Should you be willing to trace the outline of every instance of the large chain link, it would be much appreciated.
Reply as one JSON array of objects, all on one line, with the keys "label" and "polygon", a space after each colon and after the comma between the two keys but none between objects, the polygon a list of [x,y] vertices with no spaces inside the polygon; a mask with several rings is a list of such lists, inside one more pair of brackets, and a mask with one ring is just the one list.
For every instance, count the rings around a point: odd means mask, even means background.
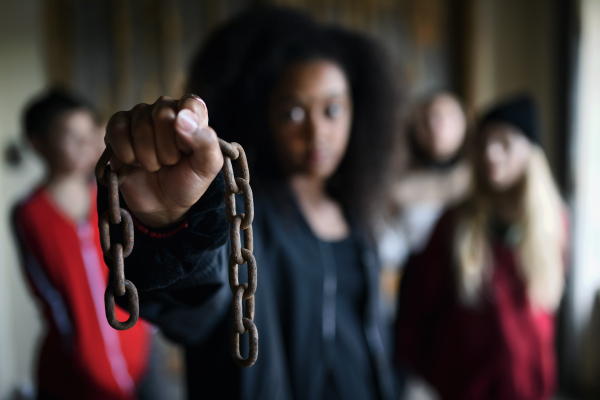
[{"label": "large chain link", "polygon": [[[124,165],[119,172],[111,170],[105,173],[105,169],[113,154],[112,149],[107,147],[97,163],[95,173],[97,181],[108,188],[108,195],[109,207],[102,215],[99,222],[101,247],[105,256],[112,259],[113,265],[111,277],[105,292],[105,311],[109,325],[118,330],[125,330],[134,326],[139,316],[139,305],[137,289],[133,283],[125,279],[124,272],[124,259],[130,255],[133,249],[134,241],[134,228],[132,218],[128,211],[120,207],[119,192],[118,188],[125,180],[131,169],[131,165]],[[128,293],[128,310],[130,314],[129,319],[124,322],[118,320],[115,313],[115,295],[122,296]],[[123,223],[123,243],[115,243],[111,241],[110,232],[110,225]]]},{"label": "large chain link", "polygon": [[[253,253],[253,241],[252,224],[254,212],[252,191],[249,184],[250,178],[249,170],[244,150],[240,145],[219,139],[219,144],[224,157],[223,171],[226,185],[226,213],[230,226],[231,252],[228,265],[229,283],[233,296],[232,304],[233,322],[230,334],[230,351],[234,362],[241,367],[250,367],[256,362],[258,355],[258,332],[254,323],[255,305],[255,293],[257,286],[257,265]],[[136,324],[139,314],[139,303],[137,291],[133,283],[124,278],[124,258],[130,255],[134,244],[134,231],[132,218],[128,211],[120,207],[118,187],[124,182],[131,169],[131,165],[124,165],[118,172],[110,170],[105,174],[105,169],[113,154],[112,149],[108,146],[98,161],[95,172],[97,180],[108,189],[109,207],[100,218],[100,234],[101,244],[104,255],[113,261],[112,278],[107,287],[105,294],[105,309],[108,322],[116,330],[127,330]],[[128,309],[130,316],[127,321],[121,322],[116,319],[114,296],[122,296],[128,294]],[[123,243],[112,243],[110,236],[110,225],[123,223]],[[249,333],[249,355],[245,360],[240,353],[240,334]],[[248,264],[248,283],[239,283],[238,274],[238,265]],[[235,196],[242,193],[244,201],[244,213],[237,214]],[[237,160],[242,177],[234,177],[232,160]],[[240,230],[244,233],[244,247],[241,246]],[[244,299],[246,307],[242,314]]]},{"label": "large chain link", "polygon": [[[258,356],[258,332],[254,322],[255,300],[254,296],[257,286],[257,266],[253,253],[253,240],[252,223],[254,215],[253,197],[249,182],[250,178],[249,170],[245,153],[242,147],[236,143],[229,143],[219,139],[220,148],[224,156],[223,172],[225,180],[226,212],[230,225],[231,253],[229,259],[229,283],[233,296],[232,304],[233,314],[233,322],[230,335],[230,349],[232,358],[237,365],[243,367],[249,367],[254,364]],[[248,358],[244,359],[240,356],[239,341],[239,335],[249,332],[249,353]],[[238,265],[247,264],[248,272],[248,283],[239,284],[238,275]],[[236,214],[235,194],[242,194],[244,201],[244,213]],[[242,177],[234,177],[231,160],[237,160],[240,171]],[[244,232],[244,247],[241,247],[240,230]],[[245,316],[242,315],[243,305],[243,300],[246,300]]]}]

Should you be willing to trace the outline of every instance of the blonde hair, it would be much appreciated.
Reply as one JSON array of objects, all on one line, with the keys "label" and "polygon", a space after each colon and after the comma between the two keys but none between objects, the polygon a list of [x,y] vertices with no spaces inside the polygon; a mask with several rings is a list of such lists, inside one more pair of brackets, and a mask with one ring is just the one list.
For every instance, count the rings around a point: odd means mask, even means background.
[{"label": "blonde hair", "polygon": [[[526,170],[522,204],[523,208],[522,216],[518,224],[522,233],[517,245],[518,270],[525,285],[532,305],[552,312],[557,308],[561,298],[564,284],[564,265],[563,252],[565,244],[565,229],[562,218],[563,203],[556,185],[553,180],[547,160],[541,148],[532,144],[532,151]],[[459,298],[465,306],[475,306],[484,293],[485,283],[491,278],[493,261],[489,244],[487,228],[491,213],[488,196],[477,186],[469,201],[459,215],[454,245],[454,251]]]}]

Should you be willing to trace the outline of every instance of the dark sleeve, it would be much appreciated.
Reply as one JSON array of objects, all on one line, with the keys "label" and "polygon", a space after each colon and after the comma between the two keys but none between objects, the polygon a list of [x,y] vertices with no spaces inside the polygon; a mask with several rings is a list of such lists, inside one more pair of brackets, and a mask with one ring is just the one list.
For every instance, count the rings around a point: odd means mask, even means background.
[{"label": "dark sleeve", "polygon": [[[167,336],[176,341],[185,344],[199,343],[225,317],[229,309],[228,304],[231,296],[227,281],[226,243],[228,242],[228,225],[225,213],[224,190],[224,179],[220,173],[201,198],[185,216],[189,226],[166,238],[154,238],[135,228],[133,252],[125,260],[125,278],[133,282],[138,290],[140,301],[140,316],[158,325]],[[97,210],[100,217],[108,207],[108,190],[103,186],[98,184]],[[111,227],[111,237],[114,242],[122,241],[121,226]],[[125,296],[115,298],[121,306],[126,306]],[[105,264],[112,269],[112,260],[105,257]],[[120,195],[121,207],[126,208],[125,200]],[[163,229],[170,232],[174,227]]]},{"label": "dark sleeve", "polygon": [[401,283],[399,300],[398,319],[396,330],[397,346],[396,360],[401,368],[407,366],[415,370],[427,379],[430,378],[429,369],[434,356],[432,352],[434,338],[441,333],[436,332],[435,324],[438,316],[444,306],[445,300],[452,281],[449,265],[451,261],[451,240],[452,216],[446,213],[439,221],[425,249],[419,254],[411,256],[407,264]]}]

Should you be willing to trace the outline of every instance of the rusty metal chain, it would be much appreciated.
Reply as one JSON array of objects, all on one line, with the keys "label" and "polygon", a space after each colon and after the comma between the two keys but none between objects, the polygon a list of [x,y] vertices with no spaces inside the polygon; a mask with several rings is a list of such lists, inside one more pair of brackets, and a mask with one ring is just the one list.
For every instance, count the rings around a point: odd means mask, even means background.
[{"label": "rusty metal chain", "polygon": [[[255,305],[255,293],[257,286],[257,265],[253,253],[253,241],[252,224],[254,213],[252,190],[249,184],[250,176],[245,152],[240,145],[219,139],[219,144],[224,157],[223,173],[225,179],[226,213],[230,226],[231,251],[228,266],[230,288],[233,294],[232,304],[233,322],[230,334],[230,352],[235,364],[241,367],[250,367],[256,362],[258,355],[258,332],[254,323]],[[112,280],[108,284],[105,294],[105,309],[108,322],[116,330],[127,330],[136,324],[139,314],[139,303],[137,291],[133,283],[124,278],[124,258],[130,255],[134,244],[134,231],[132,218],[127,210],[120,208],[118,187],[124,182],[131,169],[131,165],[124,165],[118,172],[110,170],[105,175],[105,169],[113,154],[111,148],[107,147],[96,166],[96,178],[102,184],[108,187],[109,207],[100,218],[100,236],[102,249],[105,256],[113,260]],[[130,316],[127,321],[121,322],[116,319],[114,296],[122,296],[128,293],[128,309]],[[123,223],[123,238],[124,244],[111,242],[110,233],[110,225]],[[246,359],[242,358],[240,351],[240,335],[249,333],[249,354]],[[238,274],[238,265],[248,265],[248,283],[239,283]],[[236,214],[235,194],[243,194],[245,213]],[[232,161],[237,159],[241,177],[234,177]],[[243,231],[244,247],[241,246],[240,230]],[[245,313],[242,313],[245,299]]]},{"label": "rusty metal chain", "polygon": [[[223,171],[225,182],[226,214],[230,224],[231,253],[229,259],[229,283],[233,296],[232,304],[233,314],[233,322],[230,335],[230,352],[235,363],[241,367],[249,367],[254,364],[258,356],[258,332],[254,322],[255,300],[254,296],[257,286],[257,265],[253,253],[253,242],[252,223],[254,215],[253,197],[249,182],[250,178],[249,170],[245,153],[242,147],[236,143],[229,143],[219,139],[220,147],[224,157]],[[240,335],[249,332],[249,357],[245,359],[240,356],[239,341]],[[247,264],[248,272],[248,283],[239,283],[238,274],[238,265]],[[244,213],[237,214],[235,194],[242,194],[244,201]],[[237,159],[241,177],[234,177],[232,161]],[[241,246],[240,231],[242,229],[244,237],[244,247]],[[244,316],[242,315],[243,305],[243,300],[246,300],[246,307]]]},{"label": "rusty metal chain", "polygon": [[[108,188],[109,207],[102,215],[99,222],[101,247],[105,256],[112,259],[113,265],[111,277],[106,289],[104,298],[105,302],[105,311],[109,325],[118,330],[126,330],[134,326],[139,316],[139,305],[137,289],[133,283],[125,279],[124,272],[124,259],[131,254],[134,244],[134,228],[132,218],[128,211],[120,207],[119,192],[118,188],[125,180],[131,169],[131,165],[124,165],[119,172],[110,170],[105,173],[105,169],[113,154],[111,148],[107,147],[96,165],[95,174],[98,181]],[[115,296],[122,296],[128,294],[128,310],[130,314],[129,318],[124,322],[118,320],[115,313]],[[123,243],[111,242],[110,229],[111,224],[123,224]]]}]

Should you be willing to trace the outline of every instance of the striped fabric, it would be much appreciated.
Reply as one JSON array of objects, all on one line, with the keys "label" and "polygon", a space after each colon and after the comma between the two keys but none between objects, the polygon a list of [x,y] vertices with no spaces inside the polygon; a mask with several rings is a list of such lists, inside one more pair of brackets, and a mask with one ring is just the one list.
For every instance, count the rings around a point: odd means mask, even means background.
[{"label": "striped fabric", "polygon": [[[38,383],[40,391],[62,399],[136,399],[136,383],[140,382],[148,362],[150,342],[150,327],[142,321],[129,331],[120,332],[113,329],[107,323],[104,311],[103,295],[108,277],[108,270],[104,264],[98,235],[95,202],[91,205],[87,220],[73,221],[54,204],[49,194],[42,188],[33,193],[28,199],[17,207],[14,217],[15,230],[21,247],[25,272],[34,292],[41,301],[47,329],[38,358]],[[118,307],[116,316],[121,320],[128,319],[128,313]],[[95,190],[92,188],[91,200],[95,199]]]}]

